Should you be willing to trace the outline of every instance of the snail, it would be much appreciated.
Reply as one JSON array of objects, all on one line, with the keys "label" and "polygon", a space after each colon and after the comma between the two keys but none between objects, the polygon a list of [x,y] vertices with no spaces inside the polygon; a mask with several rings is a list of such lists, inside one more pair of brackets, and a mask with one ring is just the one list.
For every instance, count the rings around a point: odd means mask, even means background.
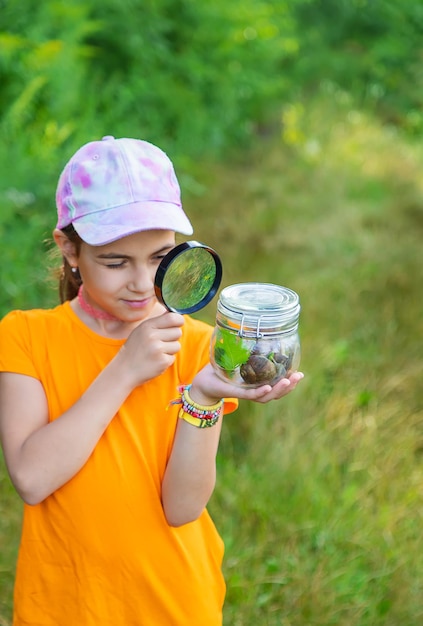
[{"label": "snail", "polygon": [[291,366],[292,361],[292,357],[280,352],[272,352],[268,354],[260,354],[256,345],[247,361],[240,368],[240,375],[246,384],[269,383],[286,375]]},{"label": "snail", "polygon": [[272,381],[278,373],[277,367],[275,363],[264,355],[252,354],[249,358],[247,362],[240,366],[240,374],[244,381],[249,384],[264,383]]},{"label": "snail", "polygon": [[279,373],[281,373],[285,374],[290,367],[291,367],[292,361],[292,357],[282,353],[275,353],[273,356],[273,360],[277,365]]}]

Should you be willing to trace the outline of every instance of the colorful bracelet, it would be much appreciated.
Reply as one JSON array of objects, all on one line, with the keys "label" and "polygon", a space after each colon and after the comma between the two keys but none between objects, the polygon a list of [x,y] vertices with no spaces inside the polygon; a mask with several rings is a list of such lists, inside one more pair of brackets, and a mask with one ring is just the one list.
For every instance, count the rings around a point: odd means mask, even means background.
[{"label": "colorful bracelet", "polygon": [[178,414],[178,418],[183,420],[196,427],[202,429],[211,427],[215,425],[218,421],[220,416],[211,419],[197,418],[194,417],[190,414],[185,412],[183,408],[181,408]]},{"label": "colorful bracelet", "polygon": [[206,428],[214,426],[218,421],[221,414],[224,401],[222,399],[213,405],[209,406],[201,405],[192,400],[189,394],[190,385],[184,385],[177,388],[180,394],[180,398],[170,403],[173,404],[182,404],[178,414],[178,417],[199,428]]}]

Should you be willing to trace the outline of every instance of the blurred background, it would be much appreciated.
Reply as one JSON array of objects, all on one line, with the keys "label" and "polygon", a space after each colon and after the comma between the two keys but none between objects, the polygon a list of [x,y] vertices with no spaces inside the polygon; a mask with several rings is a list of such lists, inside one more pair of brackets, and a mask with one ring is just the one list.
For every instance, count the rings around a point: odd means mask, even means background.
[{"label": "blurred background", "polygon": [[[160,146],[173,160],[182,189],[184,206],[194,225],[196,238],[217,248],[225,268],[222,287],[235,282],[260,281],[286,285],[300,294],[303,384],[288,399],[264,407],[243,403],[237,413],[226,420],[218,460],[218,484],[209,508],[226,543],[225,574],[228,586],[225,616],[226,626],[417,626],[423,623],[423,417],[422,400],[423,60],[423,5],[421,0],[165,0],[19,0],[0,0],[0,230],[2,249],[0,268],[0,316],[12,309],[52,306],[59,302],[53,272],[51,232],[55,224],[55,186],[65,163],[81,144],[108,135],[143,138]],[[0,467],[0,626],[10,625],[14,569],[20,529],[21,506],[2,463]],[[216,302],[212,302],[199,316],[213,324]]]}]

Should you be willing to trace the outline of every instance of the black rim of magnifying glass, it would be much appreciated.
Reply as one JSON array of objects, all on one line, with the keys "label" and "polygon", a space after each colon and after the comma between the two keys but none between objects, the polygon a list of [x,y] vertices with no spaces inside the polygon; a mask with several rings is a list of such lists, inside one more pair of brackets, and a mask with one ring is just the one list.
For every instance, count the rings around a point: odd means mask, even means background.
[{"label": "black rim of magnifying glass", "polygon": [[[187,314],[195,312],[206,306],[212,299],[215,295],[220,285],[222,277],[222,264],[220,258],[215,250],[205,244],[195,241],[188,241],[178,245],[165,256],[158,267],[155,278],[155,292],[158,299],[169,311],[176,312],[182,314]],[[176,257],[188,250],[197,248],[201,248],[207,250],[213,258],[215,263],[216,273],[212,286],[206,295],[198,302],[191,307],[183,308],[176,308],[169,306],[163,298],[162,289],[163,283],[167,270]]]}]

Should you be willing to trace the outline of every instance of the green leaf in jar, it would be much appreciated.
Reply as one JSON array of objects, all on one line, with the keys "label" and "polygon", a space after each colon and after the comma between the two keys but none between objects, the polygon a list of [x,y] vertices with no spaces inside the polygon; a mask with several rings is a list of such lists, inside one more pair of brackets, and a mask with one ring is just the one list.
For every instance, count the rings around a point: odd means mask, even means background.
[{"label": "green leaf in jar", "polygon": [[250,355],[250,349],[246,347],[242,339],[239,335],[228,330],[219,328],[217,331],[214,352],[215,361],[221,368],[227,371],[232,371],[247,361]]}]

